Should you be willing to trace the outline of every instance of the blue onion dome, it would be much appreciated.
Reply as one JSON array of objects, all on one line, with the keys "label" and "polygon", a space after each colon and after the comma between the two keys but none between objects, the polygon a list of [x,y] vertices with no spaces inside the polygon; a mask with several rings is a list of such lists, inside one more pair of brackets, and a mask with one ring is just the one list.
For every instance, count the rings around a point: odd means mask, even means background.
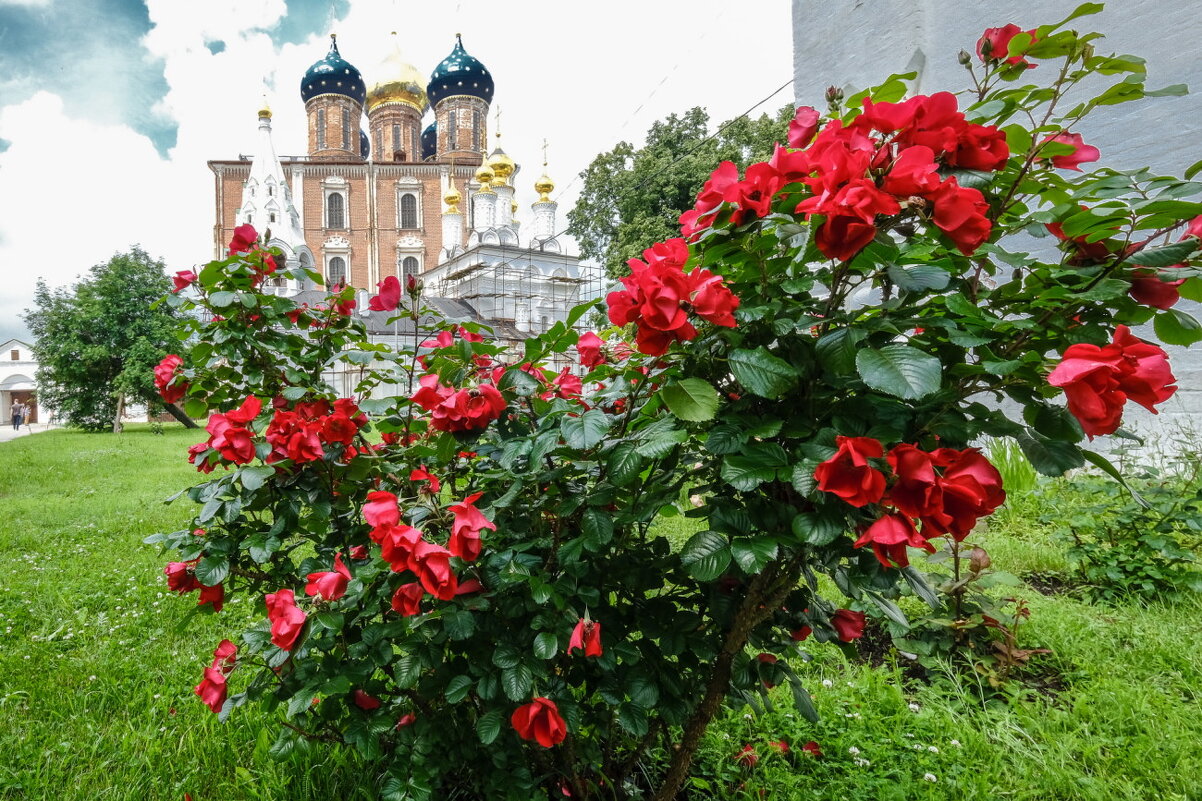
[{"label": "blue onion dome", "polygon": [[494,84],[492,76],[483,64],[464,50],[461,38],[457,33],[457,39],[454,49],[436,68],[432,74],[426,91],[431,106],[435,106],[444,98],[456,95],[467,95],[481,99],[490,104],[494,93]]},{"label": "blue onion dome", "polygon": [[370,141],[368,135],[365,131],[361,130],[359,140],[361,158],[366,161],[370,155]]},{"label": "blue onion dome", "polygon": [[301,83],[301,98],[306,102],[314,97],[325,94],[334,94],[348,97],[362,105],[366,98],[366,87],[359,70],[342,58],[338,49],[335,36],[331,34],[331,43],[330,50],[324,58],[314,63],[306,72]]},{"label": "blue onion dome", "polygon": [[421,136],[421,159],[424,161],[435,157],[437,152],[437,131],[436,122],[431,122],[424,130]]}]

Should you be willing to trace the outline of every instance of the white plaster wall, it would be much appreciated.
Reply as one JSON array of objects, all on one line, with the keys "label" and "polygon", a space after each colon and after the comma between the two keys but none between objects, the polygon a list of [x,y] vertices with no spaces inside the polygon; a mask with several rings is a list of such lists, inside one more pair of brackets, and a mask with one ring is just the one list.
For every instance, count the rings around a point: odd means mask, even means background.
[{"label": "white plaster wall", "polygon": [[[956,60],[961,48],[975,55],[975,43],[985,28],[1014,23],[1025,29],[1059,21],[1080,4],[1079,0],[902,0],[793,0],[795,103],[824,110],[826,87],[836,84],[848,93],[878,83],[890,74],[918,71],[917,90],[922,93],[959,90],[972,86],[966,71]],[[1202,157],[1202,61],[1199,56],[1202,28],[1202,4],[1177,0],[1110,0],[1104,12],[1073,21],[1068,27],[1107,34],[1095,44],[1098,53],[1129,53],[1147,59],[1149,89],[1185,82],[1195,94],[1178,97],[1153,98],[1101,109],[1076,130],[1103,152],[1099,163],[1123,170],[1147,165],[1157,172],[1179,175]],[[1202,439],[1202,345],[1189,349],[1167,346],[1180,389],[1156,417],[1130,403],[1124,425],[1148,435],[1152,446],[1175,448],[1189,438]],[[1051,64],[1029,71],[1033,80],[1051,78]],[[1198,304],[1182,300],[1178,307],[1202,318]],[[1154,340],[1150,328],[1136,333]]]}]

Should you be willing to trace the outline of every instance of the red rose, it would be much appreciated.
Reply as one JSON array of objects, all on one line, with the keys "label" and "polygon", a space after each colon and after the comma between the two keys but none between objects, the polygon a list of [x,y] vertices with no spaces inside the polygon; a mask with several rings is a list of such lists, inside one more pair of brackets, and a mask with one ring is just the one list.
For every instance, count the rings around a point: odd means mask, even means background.
[{"label": "red rose", "polygon": [[342,598],[345,594],[351,575],[349,570],[342,561],[341,554],[336,554],[334,558],[333,570],[309,573],[307,577],[308,581],[305,590],[307,596],[318,596],[326,601],[334,601]]},{"label": "red rose", "polygon": [[1043,144],[1052,142],[1071,146],[1075,148],[1073,152],[1067,154],[1050,156],[1050,160],[1053,166],[1057,168],[1077,171],[1081,171],[1079,165],[1083,163],[1097,161],[1100,157],[1100,150],[1093,146],[1084,144],[1082,136],[1074,133],[1062,132],[1056,135],[1048,137],[1043,140]]},{"label": "red rose", "polygon": [[189,383],[176,379],[183,362],[181,357],[171,353],[163,359],[154,369],[154,383],[158,392],[165,402],[173,404],[182,399],[189,389]]},{"label": "red rose", "polygon": [[429,482],[427,490],[432,494],[438,494],[441,486],[439,479],[434,475],[428,472],[424,466],[410,472],[409,481],[425,481]]},{"label": "red rose", "polygon": [[803,626],[791,632],[790,636],[793,641],[800,642],[805,641],[812,633],[812,628],[809,626]]},{"label": "red rose", "polygon": [[583,649],[585,657],[598,657],[602,655],[601,631],[601,624],[581,617],[572,633],[567,650],[568,655],[572,654],[575,649]]},{"label": "red rose", "polygon": [[796,109],[794,120],[789,123],[787,140],[790,147],[795,148],[803,148],[811,142],[819,127],[820,115],[813,107],[803,106]]},{"label": "red rose", "polygon": [[388,525],[396,526],[401,518],[396,495],[390,492],[382,491],[372,491],[367,496],[367,501],[363,506],[362,512],[366,522],[373,527],[378,527]]},{"label": "red rose", "polygon": [[927,527],[941,534],[950,533],[959,543],[969,534],[979,518],[990,514],[1005,501],[1006,496],[999,471],[976,449],[970,448],[960,451],[944,448],[931,453],[933,461],[943,470],[938,482],[941,498],[941,510],[922,516],[925,536]]},{"label": "red rose", "polygon": [[[976,45],[976,52],[982,62],[1001,61],[1010,65],[1016,65],[1021,64],[1029,70],[1037,66],[1028,62],[1021,55],[1009,56],[1009,47],[1012,39],[1023,30],[1012,23],[999,28],[992,28],[986,29]],[[1024,32],[1031,36],[1031,45],[1038,41],[1035,35],[1036,31],[1032,29]]]},{"label": "red rose", "polygon": [[352,546],[349,552],[349,555],[352,560],[364,560],[368,558],[369,554],[366,546],[362,545]]},{"label": "red rose", "polygon": [[352,694],[352,700],[355,706],[366,711],[371,711],[377,709],[381,706],[381,701],[363,690],[356,687]]},{"label": "red rose", "polygon": [[748,768],[753,768],[758,763],[759,757],[751,744],[745,744],[743,748],[734,756],[734,760],[739,764]]},{"label": "red rose", "polygon": [[990,207],[979,190],[960,186],[954,177],[946,180],[929,198],[935,203],[933,218],[935,225],[941,229],[963,254],[970,255],[989,237],[992,225],[987,216]]},{"label": "red rose", "polygon": [[400,283],[396,276],[388,276],[378,284],[379,294],[371,297],[368,308],[375,311],[394,311],[400,303],[401,290]]},{"label": "red rose", "polygon": [[810,741],[802,746],[801,750],[810,754],[815,758],[819,758],[822,756],[822,752],[818,744],[814,741]]},{"label": "red rose", "polygon": [[291,651],[305,624],[306,614],[296,606],[293,590],[284,588],[265,596],[265,601],[271,623],[271,642],[284,651]]},{"label": "red rose", "polygon": [[907,546],[922,548],[934,553],[934,548],[921,536],[911,519],[903,515],[889,514],[880,518],[865,530],[854,544],[854,548],[871,544],[876,558],[886,569],[893,566],[904,567],[909,565]]},{"label": "red rose", "polygon": [[224,588],[222,583],[212,586],[207,586],[201,585],[197,604],[198,606],[211,605],[214,612],[219,612],[223,610],[224,594]]},{"label": "red rose", "polygon": [[544,697],[536,697],[528,704],[520,707],[511,715],[511,722],[520,737],[527,740],[536,740],[543,748],[549,748],[562,742],[567,737],[567,727],[554,702]]},{"label": "red rose", "polygon": [[237,648],[230,640],[224,639],[214,651],[214,659],[210,667],[205,669],[202,682],[194,688],[194,692],[215,714],[220,711],[227,697],[227,677],[236,665],[236,656]]},{"label": "red rose", "polygon": [[1136,271],[1130,288],[1128,292],[1129,296],[1138,303],[1160,309],[1168,309],[1174,306],[1180,299],[1179,287],[1184,283],[1184,279],[1163,281],[1160,276],[1168,274],[1169,270],[1184,268],[1185,264],[1176,264],[1163,268],[1163,272],[1149,269]]},{"label": "red rose", "polygon": [[825,257],[839,261],[848,261],[871,242],[876,234],[876,226],[853,217],[845,216],[830,217],[820,226],[815,236],[815,245]]},{"label": "red rose", "polygon": [[387,524],[376,527],[369,533],[373,540],[381,545],[381,557],[390,564],[392,571],[399,572],[408,569],[413,552],[421,538],[422,534],[420,530],[404,524],[398,525]]},{"label": "red rose", "polygon": [[1048,377],[1049,383],[1064,389],[1069,411],[1077,418],[1086,434],[1092,437],[1111,433],[1118,428],[1125,403],[1129,398],[1156,414],[1155,405],[1169,399],[1177,389],[1165,352],[1159,347],[1132,336],[1127,326],[1121,325],[1116,328],[1112,344],[1102,347],[1083,343],[1070,346],[1065,352],[1061,362]]},{"label": "red rose", "polygon": [[871,438],[838,436],[836,440],[837,452],[829,459],[817,466],[815,473],[819,489],[836,495],[852,506],[859,507],[880,501],[885,491],[885,475],[868,463],[868,458],[880,458],[883,454],[883,448],[880,442]]},{"label": "red rose", "polygon": [[935,160],[935,155],[931,148],[923,146],[914,146],[904,149],[895,160],[880,186],[883,191],[901,197],[924,195],[934,192],[943,180],[938,174],[938,165]]},{"label": "red rose", "polygon": [[455,597],[458,584],[456,576],[450,567],[450,560],[453,554],[446,548],[424,541],[419,541],[413,548],[408,561],[408,567],[418,578],[425,590],[440,600],[450,600]]},{"label": "red rose", "polygon": [[188,287],[197,280],[197,275],[192,271],[187,270],[183,271],[178,271],[173,277],[174,286],[172,292],[177,293]]},{"label": "red rose", "polygon": [[413,582],[402,585],[394,592],[391,602],[392,609],[402,616],[413,616],[421,613],[420,604],[426,593],[418,582]]},{"label": "red rose", "polygon": [[831,624],[840,640],[847,642],[863,637],[866,618],[864,613],[845,609],[838,609],[831,619]]},{"label": "red rose", "polygon": [[404,728],[413,724],[416,720],[415,714],[407,713],[400,718],[397,723],[395,728],[398,729]]},{"label": "red rose", "polygon": [[229,253],[230,257],[236,253],[249,252],[259,237],[254,227],[249,224],[245,224],[235,228],[234,235],[229,245]]},{"label": "red rose", "polygon": [[591,369],[605,362],[604,357],[601,352],[603,342],[594,332],[587,332],[579,338],[576,344],[576,349],[582,365],[587,368]]},{"label": "red rose", "polygon": [[496,525],[485,517],[474,504],[483,493],[475,493],[465,498],[462,503],[450,506],[449,510],[454,516],[450,537],[447,546],[451,553],[467,561],[474,561],[480,555],[480,532],[485,529],[496,530]]},{"label": "red rose", "polygon": [[198,560],[194,559],[186,562],[172,562],[167,564],[163,571],[167,578],[167,583],[169,590],[182,594],[196,590],[202,586],[194,574],[194,568]]},{"label": "red rose", "polygon": [[942,497],[937,485],[935,469],[931,456],[912,445],[902,443],[890,450],[887,459],[897,478],[888,493],[888,502],[907,516],[913,518],[936,513],[942,509]]}]

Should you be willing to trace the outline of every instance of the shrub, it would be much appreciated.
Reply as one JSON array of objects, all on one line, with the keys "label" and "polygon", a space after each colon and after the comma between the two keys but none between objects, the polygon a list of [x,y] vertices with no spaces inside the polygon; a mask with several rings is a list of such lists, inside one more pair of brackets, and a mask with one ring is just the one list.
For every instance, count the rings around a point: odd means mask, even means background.
[{"label": "shrub", "polygon": [[[720,164],[681,223],[684,237],[651,246],[607,300],[611,330],[580,335],[574,328],[587,306],[511,351],[475,331],[432,322],[418,283],[385,278],[371,306],[413,329],[412,344],[397,351],[367,341],[349,290],[334,291],[319,309],[257,291],[276,263],[247,227],[238,228],[228,256],[200,270],[194,303],[213,313],[183,364],[163,367],[164,391],[188,390],[190,414],[209,412],[209,439],[190,448],[190,460],[210,478],[186,492],[200,508],[193,528],[151,538],[180,554],[168,570],[169,585],[218,612],[228,591],[262,599],[263,619],[217,649],[197,693],[223,717],[250,701],[279,711],[279,751],[303,737],[349,743],[380,764],[384,798],[562,796],[675,798],[709,723],[725,704],[755,703],[768,685],[788,684],[802,714],[815,710],[790,656],[862,636],[866,612],[905,622],[894,601],[904,583],[931,598],[907,551],[965,537],[1006,498],[1000,474],[971,443],[984,436],[1014,436],[1036,469],[1054,475],[1085,463],[1079,440],[1117,431],[1127,399],[1153,408],[1175,390],[1164,351],[1131,335],[1128,326],[1155,317],[1163,337],[1184,342],[1196,332],[1176,310],[1157,311],[1127,294],[1163,267],[1190,281],[1202,205],[1184,200],[1196,186],[1139,172],[1074,172],[1092,151],[1067,130],[1092,109],[1142,95],[1142,60],[1094,54],[1095,35],[1065,29],[1067,21],[1008,37],[1006,56],[984,49],[971,96],[905,96],[904,76],[832,104],[829,119],[803,107],[771,160],[746,169]],[[651,525],[685,493],[704,500],[686,513],[705,525],[676,550]],[[1050,224],[1065,248],[1051,260],[1006,248],[1007,237]],[[1062,95],[1097,75],[1121,76],[1076,108],[1057,109]],[[339,363],[363,372],[356,398],[339,398],[324,377]],[[1052,85],[1030,87],[1023,58],[1041,60]],[[1002,395],[1022,406],[1022,422],[977,399]],[[828,577],[846,599],[824,597],[820,577]]]}]

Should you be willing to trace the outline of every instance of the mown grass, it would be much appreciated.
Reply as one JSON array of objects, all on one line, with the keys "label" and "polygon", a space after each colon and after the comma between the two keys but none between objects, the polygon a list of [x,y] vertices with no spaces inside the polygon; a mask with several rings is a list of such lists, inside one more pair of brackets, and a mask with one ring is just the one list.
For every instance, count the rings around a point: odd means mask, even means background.
[{"label": "mown grass", "polygon": [[[182,799],[186,792],[196,801],[373,798],[371,773],[346,751],[318,746],[279,763],[267,753],[275,725],[270,716],[253,708],[240,709],[223,725],[191,693],[216,643],[258,610],[247,600],[232,599],[223,615],[198,617],[181,629],[191,603],[165,592],[157,550],[140,543],[146,534],[185,526],[191,514],[189,502],[159,503],[197,478],[182,456],[197,434],[170,425],[161,437],[137,427],[120,436],[51,432],[0,444],[0,563],[5,566],[0,597],[0,799]],[[1010,700],[983,701],[968,678],[914,684],[896,667],[870,668],[827,646],[814,648],[814,661],[796,664],[823,717],[812,725],[796,714],[787,690],[773,691],[774,708],[762,716],[734,711],[710,731],[697,764],[696,798],[863,799],[1202,799],[1202,602],[1093,606],[1068,595],[1049,597],[1021,588],[1033,611],[1023,642],[1053,649],[1040,666],[1062,685],[1057,693],[1016,692]],[[1062,548],[1037,521],[1040,514],[1072,515],[1074,498],[1054,493],[1013,499],[980,537],[999,567],[1015,573],[1066,571]],[[762,756],[756,768],[740,767],[733,758],[746,742]],[[817,760],[798,749],[812,739],[825,753]],[[676,517],[665,524],[687,537],[690,522]],[[784,739],[793,749],[782,756],[767,741]]]}]

